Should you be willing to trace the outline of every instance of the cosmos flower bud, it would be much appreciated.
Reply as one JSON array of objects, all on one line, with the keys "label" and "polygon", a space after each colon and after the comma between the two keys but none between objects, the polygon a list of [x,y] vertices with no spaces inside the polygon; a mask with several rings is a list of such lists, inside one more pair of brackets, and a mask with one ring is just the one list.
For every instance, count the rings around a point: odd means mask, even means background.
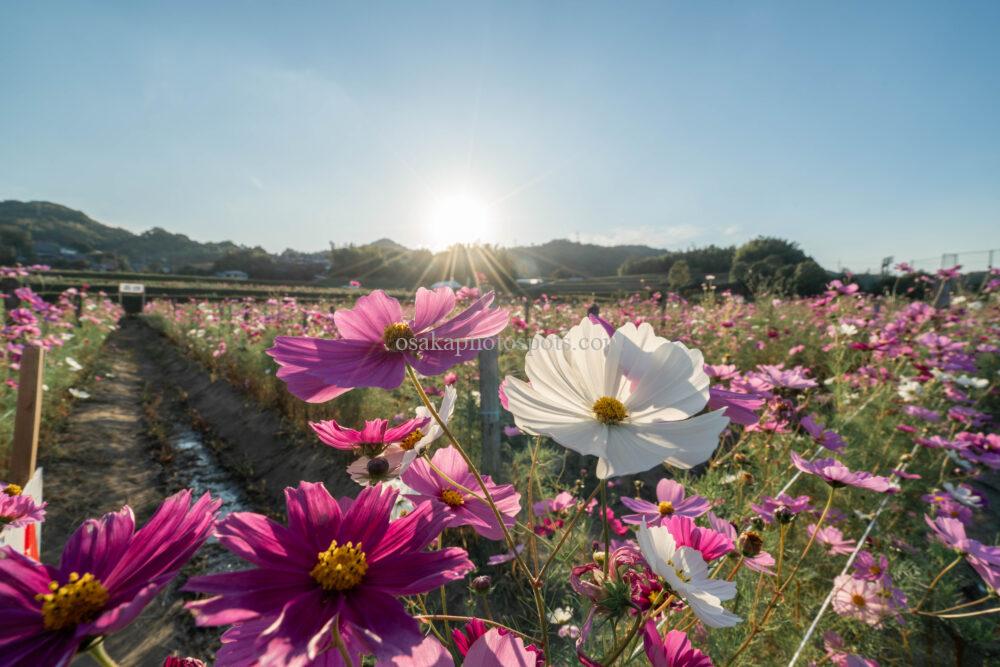
[{"label": "cosmos flower bud", "polygon": [[753,528],[757,530],[762,530],[765,524],[764,520],[759,516],[755,516],[751,518],[750,522]]},{"label": "cosmos flower bud", "polygon": [[492,583],[492,578],[488,575],[482,575],[474,578],[471,583],[471,586],[473,590],[479,593],[486,593],[491,589]]},{"label": "cosmos flower bud", "polygon": [[785,506],[780,506],[774,510],[774,516],[777,521],[782,524],[788,524],[795,518],[795,514]]},{"label": "cosmos flower bud", "polygon": [[389,469],[389,462],[384,458],[376,458],[370,459],[367,464],[367,471],[371,477],[379,477],[386,474]]},{"label": "cosmos flower bud", "polygon": [[759,533],[752,531],[745,531],[737,538],[737,545],[743,555],[748,558],[753,558],[759,555],[763,546],[763,540]]}]

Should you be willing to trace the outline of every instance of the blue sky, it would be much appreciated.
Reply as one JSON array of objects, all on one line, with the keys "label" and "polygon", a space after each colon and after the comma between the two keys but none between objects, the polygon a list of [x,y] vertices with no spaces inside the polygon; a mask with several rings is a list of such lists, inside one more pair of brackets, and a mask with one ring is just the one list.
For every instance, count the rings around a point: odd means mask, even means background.
[{"label": "blue sky", "polygon": [[[363,242],[386,236],[413,247],[475,236],[507,245],[565,237],[604,243],[646,243],[662,247],[737,243],[762,233],[795,239],[825,266],[874,267],[883,255],[909,260],[1000,245],[1000,3],[887,2],[423,3],[79,2],[3,3],[0,15],[0,199],[49,199],[84,211],[101,221],[139,231],[156,225],[203,240],[229,239],[270,248],[321,249],[329,242]],[[488,204],[489,223],[473,233],[464,225],[432,232],[435,202],[457,194]]]}]

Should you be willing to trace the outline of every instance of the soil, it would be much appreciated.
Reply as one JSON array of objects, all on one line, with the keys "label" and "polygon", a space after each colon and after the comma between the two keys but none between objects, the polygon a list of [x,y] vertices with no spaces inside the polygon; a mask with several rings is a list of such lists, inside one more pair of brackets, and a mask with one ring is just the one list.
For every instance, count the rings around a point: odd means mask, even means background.
[{"label": "soil", "polygon": [[[82,520],[131,505],[141,526],[166,496],[188,486],[212,490],[220,475],[236,481],[240,498],[233,509],[249,509],[274,515],[283,514],[283,488],[303,480],[324,481],[335,496],[354,492],[357,488],[343,473],[344,461],[271,411],[260,407],[225,381],[212,378],[202,366],[184,356],[173,344],[138,319],[123,319],[120,328],[109,335],[98,358],[95,374],[102,378],[88,387],[90,398],[78,401],[63,431],[40,450],[40,464],[45,470],[45,496],[49,504],[43,536],[43,561],[58,562],[63,544]],[[220,629],[197,629],[182,604],[192,596],[178,591],[184,580],[194,574],[245,567],[215,543],[209,543],[128,629],[107,639],[107,651],[123,666],[160,666],[168,654],[209,658],[214,654]],[[190,452],[178,447],[177,433],[188,440],[193,432],[206,443],[215,471],[207,476],[194,465]],[[73,662],[79,667],[96,665],[87,655]],[[233,496],[221,489],[226,500]]]}]

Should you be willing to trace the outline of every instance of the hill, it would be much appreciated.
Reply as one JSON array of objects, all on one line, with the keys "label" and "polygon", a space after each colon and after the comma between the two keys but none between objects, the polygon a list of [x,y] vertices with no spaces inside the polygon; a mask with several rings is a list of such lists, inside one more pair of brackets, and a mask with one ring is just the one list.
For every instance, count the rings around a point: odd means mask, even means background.
[{"label": "hill", "polygon": [[0,238],[5,252],[13,257],[0,256],[0,261],[11,262],[19,256],[26,259],[64,265],[95,266],[103,268],[130,268],[142,270],[166,270],[189,266],[207,265],[242,247],[232,242],[205,243],[156,227],[139,234],[98,222],[80,211],[49,202],[23,202],[11,200],[0,202]]},{"label": "hill", "polygon": [[523,277],[542,277],[565,278],[576,276],[590,277],[615,275],[625,260],[662,255],[664,250],[641,245],[606,246],[574,242],[566,239],[556,239],[540,245],[514,247],[509,250],[516,274]]}]

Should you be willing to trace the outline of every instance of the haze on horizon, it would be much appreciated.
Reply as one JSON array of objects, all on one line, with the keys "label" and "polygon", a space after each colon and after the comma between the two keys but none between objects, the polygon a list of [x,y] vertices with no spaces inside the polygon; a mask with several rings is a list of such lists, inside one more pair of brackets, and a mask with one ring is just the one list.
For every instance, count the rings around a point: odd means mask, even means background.
[{"label": "haze on horizon", "polygon": [[527,245],[561,237],[599,243],[641,243],[663,248],[739,243],[760,234],[792,238],[826,267],[876,268],[886,254],[900,260],[1000,247],[1000,9],[997,3],[753,3],[709,6],[703,3],[601,3],[441,3],[356,5],[162,2],[7,3],[0,8],[0,199],[48,200],[82,210],[96,219],[138,232],[156,225],[197,238],[305,250],[387,237],[411,247],[441,247],[453,240]]}]

